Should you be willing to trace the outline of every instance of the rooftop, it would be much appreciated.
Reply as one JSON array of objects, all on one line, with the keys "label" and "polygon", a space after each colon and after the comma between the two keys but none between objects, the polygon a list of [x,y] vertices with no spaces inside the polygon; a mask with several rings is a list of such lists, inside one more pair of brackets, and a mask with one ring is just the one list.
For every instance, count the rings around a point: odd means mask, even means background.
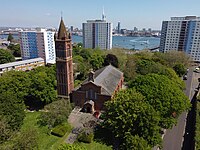
[{"label": "rooftop", "polygon": [[116,88],[123,75],[123,73],[116,68],[111,65],[109,65],[107,66],[102,68],[94,72],[94,81],[88,81],[88,79],[84,81],[82,85],[86,84],[90,82],[94,83],[94,84],[102,87],[102,94],[107,95],[112,95]]},{"label": "rooftop", "polygon": [[31,59],[20,61],[14,62],[3,64],[0,65],[0,69],[7,68],[9,67],[22,65],[28,63],[32,63],[37,61],[40,62],[44,61],[44,59],[42,58],[33,58],[35,59]]}]

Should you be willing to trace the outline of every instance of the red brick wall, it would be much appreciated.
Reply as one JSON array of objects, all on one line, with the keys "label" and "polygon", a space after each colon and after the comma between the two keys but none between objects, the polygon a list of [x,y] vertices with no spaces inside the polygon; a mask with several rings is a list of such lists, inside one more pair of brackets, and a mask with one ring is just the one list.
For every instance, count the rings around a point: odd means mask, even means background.
[{"label": "red brick wall", "polygon": [[102,110],[106,109],[104,107],[104,103],[109,100],[111,100],[111,97],[119,91],[122,87],[124,79],[122,75],[120,82],[119,80],[118,84],[119,85],[117,85],[115,90],[112,96],[106,95],[101,95],[101,87],[96,85],[91,82],[87,83],[88,84],[83,85],[77,90],[72,92],[72,100],[75,104],[76,106],[83,107],[85,102],[88,100],[90,100],[92,99],[86,98],[86,91],[89,91],[91,89],[95,92],[97,93],[97,99],[92,100],[95,101],[94,102],[94,106],[95,110]]}]

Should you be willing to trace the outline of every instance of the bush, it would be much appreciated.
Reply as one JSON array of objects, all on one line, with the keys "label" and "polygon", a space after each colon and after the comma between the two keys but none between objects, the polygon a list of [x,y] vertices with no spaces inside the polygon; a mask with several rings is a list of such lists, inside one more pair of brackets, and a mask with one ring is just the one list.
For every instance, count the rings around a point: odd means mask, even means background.
[{"label": "bush", "polygon": [[[195,145],[196,149],[200,149],[200,103],[198,100],[197,104],[196,115],[196,119],[195,134]],[[197,98],[199,101],[200,97]]]},{"label": "bush", "polygon": [[65,123],[63,122],[67,122],[68,117],[72,110],[72,109],[71,105],[69,101],[70,100],[63,99],[55,101],[50,104],[46,105],[44,109],[45,109],[45,111],[41,113],[40,117],[39,118],[38,124],[43,125],[41,126],[46,126],[46,125],[50,128],[56,127],[56,126]]},{"label": "bush", "polygon": [[93,132],[86,130],[81,133],[80,134],[78,137],[78,140],[79,142],[90,143],[93,141],[94,137],[94,136]]},{"label": "bush", "polygon": [[51,134],[56,136],[61,137],[65,135],[65,133],[71,130],[71,126],[67,123],[59,125],[52,129]]},{"label": "bush", "polygon": [[86,148],[78,145],[64,144],[63,144],[57,148],[59,149],[57,150],[88,150]]}]

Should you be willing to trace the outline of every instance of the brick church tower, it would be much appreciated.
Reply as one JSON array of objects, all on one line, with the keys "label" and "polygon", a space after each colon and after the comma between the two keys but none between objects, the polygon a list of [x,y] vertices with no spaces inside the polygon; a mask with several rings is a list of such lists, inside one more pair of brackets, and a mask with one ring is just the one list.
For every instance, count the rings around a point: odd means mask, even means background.
[{"label": "brick church tower", "polygon": [[62,17],[61,19],[59,29],[57,35],[55,36],[55,40],[56,58],[56,67],[57,85],[57,89],[58,97],[68,98],[74,87],[73,69],[72,58],[72,46],[71,35],[66,29]]}]

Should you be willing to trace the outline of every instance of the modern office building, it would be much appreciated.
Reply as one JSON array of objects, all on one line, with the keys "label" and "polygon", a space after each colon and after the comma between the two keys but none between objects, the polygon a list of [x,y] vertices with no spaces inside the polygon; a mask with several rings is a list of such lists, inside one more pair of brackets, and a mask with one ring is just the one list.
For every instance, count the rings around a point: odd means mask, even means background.
[{"label": "modern office building", "polygon": [[83,23],[82,25],[83,31],[83,44],[84,48],[94,48],[107,49],[107,50],[112,48],[112,23],[110,23],[106,21],[104,13],[103,12],[102,19],[103,20],[88,20],[87,23]]},{"label": "modern office building", "polygon": [[187,16],[185,17],[171,17],[171,20],[169,21],[163,21],[162,26],[161,36],[160,45],[160,51],[162,52],[166,52],[171,50],[182,51],[183,51],[190,55],[193,61],[200,61],[200,17],[192,16]]},{"label": "modern office building", "polygon": [[56,59],[55,51],[54,32],[50,31],[46,31],[45,29],[41,29],[39,28],[34,31],[23,31],[19,32],[20,42],[22,58],[24,60],[41,57],[42,58],[44,59],[46,64],[54,64]]}]

